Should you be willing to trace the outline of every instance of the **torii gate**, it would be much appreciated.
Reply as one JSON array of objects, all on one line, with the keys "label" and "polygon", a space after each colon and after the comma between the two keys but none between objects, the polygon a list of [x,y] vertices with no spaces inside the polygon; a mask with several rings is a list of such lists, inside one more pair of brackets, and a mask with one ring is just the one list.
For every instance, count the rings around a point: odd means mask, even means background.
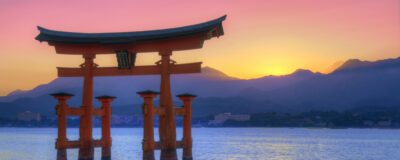
[{"label": "torii gate", "polygon": [[[59,118],[58,138],[56,143],[56,147],[58,151],[58,159],[66,159],[66,148],[79,148],[79,160],[92,160],[94,153],[94,147],[102,147],[102,160],[111,159],[111,152],[110,148],[111,144],[109,118],[111,114],[110,102],[115,98],[108,96],[97,97],[102,103],[102,109],[97,109],[93,108],[93,76],[117,76],[140,75],[161,75],[160,96],[160,107],[153,107],[152,99],[158,94],[151,91],[137,92],[145,99],[144,108],[144,120],[143,159],[154,159],[154,149],[161,149],[161,160],[177,160],[176,148],[184,148],[183,158],[186,160],[192,159],[191,150],[191,141],[190,122],[191,108],[190,101],[196,96],[188,94],[177,95],[184,103],[184,108],[174,108],[173,103],[170,85],[170,74],[200,73],[201,69],[201,62],[185,64],[176,64],[176,62],[170,59],[173,51],[186,50],[202,48],[204,41],[224,34],[222,24],[226,17],[226,15],[217,19],[199,24],[182,27],[159,30],[132,32],[106,33],[80,33],[56,31],[38,27],[40,34],[35,38],[41,42],[46,41],[51,46],[55,47],[56,53],[61,54],[82,55],[84,59],[84,63],[78,68],[65,68],[57,67],[59,77],[84,77],[82,104],[81,108],[70,108],[65,103],[72,95],[64,93],[53,94],[53,96],[59,100],[57,111]],[[80,116],[79,141],[68,141],[66,137],[66,115],[76,115]],[[151,66],[134,66],[135,62],[136,54],[145,52],[158,52],[162,59]],[[117,53],[118,67],[99,67],[93,61],[97,54],[112,54]],[[93,140],[92,135],[92,116],[102,116],[102,121],[106,121],[102,125],[102,140]],[[184,141],[176,141],[176,134],[175,115],[184,115]],[[153,124],[153,115],[159,115],[159,132],[160,142],[154,142]],[[152,113],[146,115],[146,111]]]}]

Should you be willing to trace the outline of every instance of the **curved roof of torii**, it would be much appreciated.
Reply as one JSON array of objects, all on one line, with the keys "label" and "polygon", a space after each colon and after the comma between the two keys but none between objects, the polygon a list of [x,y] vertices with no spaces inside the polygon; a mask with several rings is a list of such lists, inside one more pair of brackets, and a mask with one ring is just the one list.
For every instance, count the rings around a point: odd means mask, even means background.
[{"label": "curved roof of torii", "polygon": [[77,44],[98,44],[102,45],[113,44],[125,44],[143,41],[159,40],[166,39],[182,37],[202,33],[208,33],[212,32],[209,38],[216,36],[220,36],[224,34],[223,32],[222,21],[225,21],[226,15],[221,17],[207,22],[188,26],[158,30],[127,32],[103,33],[89,33],[67,32],[51,30],[38,26],[40,33],[36,38],[36,40],[50,42],[62,43]]}]

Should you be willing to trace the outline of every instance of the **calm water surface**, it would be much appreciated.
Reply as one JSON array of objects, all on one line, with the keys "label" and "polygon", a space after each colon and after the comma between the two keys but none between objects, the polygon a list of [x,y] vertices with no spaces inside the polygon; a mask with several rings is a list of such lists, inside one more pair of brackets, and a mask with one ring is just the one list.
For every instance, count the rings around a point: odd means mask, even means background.
[{"label": "calm water surface", "polygon": [[[294,129],[286,128],[194,128],[192,133],[194,142],[193,155],[195,160],[400,160],[400,130],[366,129],[314,129],[298,128]],[[57,133],[57,129],[53,128],[0,128],[0,160],[54,160],[56,156],[56,152],[54,146]],[[113,142],[112,151],[113,160],[141,160],[141,153],[142,128],[111,128]],[[68,128],[68,138],[74,140],[78,138],[78,129],[72,128]],[[77,160],[78,149],[70,149],[68,152],[68,159]],[[94,137],[99,138],[102,132],[98,128],[94,130]],[[177,128],[178,140],[182,137],[182,128]],[[100,159],[100,149],[96,149],[95,159]],[[155,158],[159,159],[159,153],[157,150]],[[179,149],[177,154],[182,155],[182,151]]]}]

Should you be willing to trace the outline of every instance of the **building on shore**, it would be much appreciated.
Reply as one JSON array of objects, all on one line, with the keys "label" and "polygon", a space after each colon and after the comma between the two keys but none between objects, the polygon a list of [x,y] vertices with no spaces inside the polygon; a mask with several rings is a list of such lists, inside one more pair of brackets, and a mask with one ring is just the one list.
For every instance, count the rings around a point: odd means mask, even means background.
[{"label": "building on shore", "polygon": [[378,127],[390,127],[392,125],[392,121],[390,120],[381,120],[383,121],[378,121],[377,123]]},{"label": "building on shore", "polygon": [[210,120],[208,123],[209,126],[219,126],[223,125],[224,122],[228,120],[243,121],[251,120],[250,119],[250,115],[245,114],[239,115],[233,115],[229,112],[221,114],[219,114],[214,116],[214,120]]},{"label": "building on shore", "polygon": [[30,121],[34,120],[39,122],[40,120],[41,122],[41,117],[39,113],[35,113],[30,111],[24,111],[26,112],[22,112],[18,114],[17,119],[20,121]]}]

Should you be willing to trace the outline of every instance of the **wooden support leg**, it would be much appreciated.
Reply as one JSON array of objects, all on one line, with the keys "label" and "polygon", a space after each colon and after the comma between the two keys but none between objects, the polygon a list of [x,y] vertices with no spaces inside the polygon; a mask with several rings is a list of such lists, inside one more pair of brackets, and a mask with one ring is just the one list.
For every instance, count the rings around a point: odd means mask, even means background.
[{"label": "wooden support leg", "polygon": [[[155,160],[154,151],[155,150],[147,150],[143,151],[143,160]],[[145,141],[144,142],[145,144]]]},{"label": "wooden support leg", "polygon": [[153,107],[154,107],[153,98],[157,97],[158,92],[150,91],[145,91],[141,92],[137,92],[140,96],[144,98],[143,114],[144,116],[144,126],[142,147],[143,151],[143,160],[153,160],[155,159],[154,154],[154,126]]},{"label": "wooden support leg", "polygon": [[164,150],[164,147],[161,151],[161,160],[177,160],[177,155],[176,148],[165,148]]},{"label": "wooden support leg", "polygon": [[73,95],[72,94],[64,93],[53,93],[55,94],[51,94],[54,98],[58,100],[58,104],[56,108],[56,113],[58,117],[58,137],[56,141],[56,145],[55,146],[57,150],[57,160],[67,160],[66,144],[67,142],[66,129],[67,121],[66,119],[68,106],[66,102],[66,100],[70,99]]},{"label": "wooden support leg", "polygon": [[183,140],[184,144],[183,151],[183,160],[192,160],[192,146],[191,127],[191,118],[192,112],[191,101],[197,96],[190,94],[186,94],[188,93],[179,95],[177,96],[183,101],[184,105],[184,110],[185,112],[183,120]]},{"label": "wooden support leg", "polygon": [[[93,147],[89,145],[84,148],[80,148],[79,151],[79,156],[78,160],[93,160],[94,158],[94,147]],[[91,142],[85,141],[89,143]]]},{"label": "wooden support leg", "polygon": [[161,78],[160,93],[161,91],[160,100],[160,107],[165,107],[165,115],[160,117],[159,130],[160,128],[160,139],[163,144],[161,151],[160,160],[177,160],[176,145],[176,133],[175,116],[173,102],[171,93],[170,82],[170,57],[173,53],[170,51],[163,51],[159,53],[161,56],[161,64],[159,64],[161,71]]},{"label": "wooden support leg", "polygon": [[102,117],[102,138],[103,144],[102,149],[101,160],[111,160],[111,147],[112,141],[111,143],[110,126],[110,119],[112,111],[111,109],[110,102],[114,100],[115,98],[116,97],[109,96],[103,95],[105,96],[96,97],[102,104],[102,109],[104,110],[104,114]]},{"label": "wooden support leg", "polygon": [[103,147],[102,146],[102,151],[101,160],[111,160],[111,147],[107,146]]},{"label": "wooden support leg", "polygon": [[93,76],[94,64],[93,59],[95,58],[95,54],[93,54],[87,53],[89,54],[84,54],[83,56],[85,60],[84,65],[84,82],[83,86],[82,107],[84,111],[84,115],[82,117],[81,115],[80,124],[80,130],[79,128],[81,145],[79,152],[79,160],[93,160],[94,152],[93,142],[92,135],[92,131],[93,127],[92,126],[93,98]]},{"label": "wooden support leg", "polygon": [[186,148],[186,146],[183,150],[183,160],[193,160],[192,155],[192,148]]},{"label": "wooden support leg", "polygon": [[67,160],[67,153],[65,148],[63,149],[57,149],[57,160]]}]

